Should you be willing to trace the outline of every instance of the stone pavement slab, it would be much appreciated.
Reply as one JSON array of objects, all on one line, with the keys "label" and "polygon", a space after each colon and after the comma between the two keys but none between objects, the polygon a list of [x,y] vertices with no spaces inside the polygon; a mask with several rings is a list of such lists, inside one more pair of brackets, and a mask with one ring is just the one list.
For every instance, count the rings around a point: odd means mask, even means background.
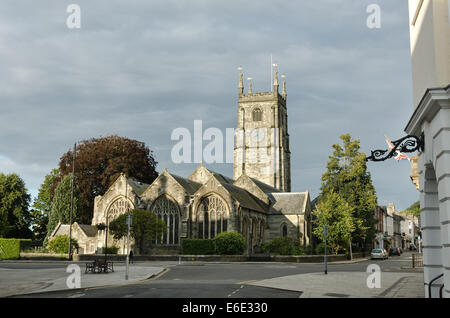
[{"label": "stone pavement slab", "polygon": [[[68,290],[67,280],[74,271],[66,272],[66,267],[62,268],[42,269],[16,269],[0,268],[0,297],[4,297],[16,295],[45,292],[61,290]],[[126,265],[120,265],[114,266],[114,272],[106,273],[85,273],[85,265],[84,264],[77,264],[80,268],[80,288],[86,288],[133,283],[147,279],[157,275],[163,271],[163,267],[138,266],[132,265],[129,268],[129,275],[128,280],[125,279]]]},{"label": "stone pavement slab", "polygon": [[250,285],[273,288],[302,292],[301,298],[330,298],[334,297],[345,298],[362,298],[385,297],[424,297],[423,277],[423,273],[389,272],[381,273],[381,284],[380,288],[369,288],[367,284],[367,280],[370,274],[363,272],[330,272],[327,274],[320,272],[285,276],[248,283]]}]

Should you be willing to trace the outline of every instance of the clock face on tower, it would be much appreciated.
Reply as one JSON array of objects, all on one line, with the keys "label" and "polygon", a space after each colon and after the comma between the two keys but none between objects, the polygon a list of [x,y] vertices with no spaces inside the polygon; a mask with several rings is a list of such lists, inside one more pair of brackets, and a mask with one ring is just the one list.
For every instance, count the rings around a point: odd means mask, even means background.
[{"label": "clock face on tower", "polygon": [[257,143],[259,143],[265,140],[266,139],[266,135],[265,130],[264,128],[260,128],[256,129],[253,129],[250,134],[251,136],[251,141]]}]

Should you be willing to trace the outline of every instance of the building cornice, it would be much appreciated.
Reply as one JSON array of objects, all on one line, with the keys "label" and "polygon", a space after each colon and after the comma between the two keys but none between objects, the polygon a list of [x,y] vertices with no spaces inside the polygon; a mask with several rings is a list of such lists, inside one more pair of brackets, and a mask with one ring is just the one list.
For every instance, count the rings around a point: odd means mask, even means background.
[{"label": "building cornice", "polygon": [[412,135],[419,136],[421,133],[421,128],[424,121],[430,122],[438,112],[441,109],[446,109],[450,108],[450,84],[446,88],[431,88],[426,91],[419,104],[415,110],[408,123],[404,130],[408,135]]}]

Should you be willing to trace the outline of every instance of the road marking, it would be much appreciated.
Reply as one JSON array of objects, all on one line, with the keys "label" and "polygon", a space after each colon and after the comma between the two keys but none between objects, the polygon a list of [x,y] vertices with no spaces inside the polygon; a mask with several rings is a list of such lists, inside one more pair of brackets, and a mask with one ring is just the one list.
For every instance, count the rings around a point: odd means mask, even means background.
[{"label": "road marking", "polygon": [[133,295],[126,295],[121,298],[130,298],[135,296]]},{"label": "road marking", "polygon": [[230,294],[229,293],[228,298],[230,298],[230,297],[238,292],[239,292],[240,289],[244,288],[244,285],[241,285],[240,288],[237,289]]},{"label": "road marking", "polygon": [[77,298],[85,296],[85,294],[83,293],[76,293],[78,294],[73,294],[73,295],[66,297],[69,298]]}]

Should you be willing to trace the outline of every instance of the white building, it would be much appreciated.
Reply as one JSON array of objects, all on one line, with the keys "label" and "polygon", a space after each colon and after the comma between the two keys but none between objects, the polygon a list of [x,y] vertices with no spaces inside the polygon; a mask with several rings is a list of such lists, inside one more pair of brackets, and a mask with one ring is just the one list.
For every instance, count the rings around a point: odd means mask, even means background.
[{"label": "white building", "polygon": [[[424,149],[419,155],[418,163],[422,234],[423,236],[424,277],[426,297],[438,297],[441,290],[443,297],[450,298],[450,84],[450,4],[448,0],[409,0],[410,41],[413,83],[414,109],[405,130],[407,134],[418,136],[424,133]],[[428,295],[428,283],[442,273],[443,277],[433,283],[431,295]]]}]

